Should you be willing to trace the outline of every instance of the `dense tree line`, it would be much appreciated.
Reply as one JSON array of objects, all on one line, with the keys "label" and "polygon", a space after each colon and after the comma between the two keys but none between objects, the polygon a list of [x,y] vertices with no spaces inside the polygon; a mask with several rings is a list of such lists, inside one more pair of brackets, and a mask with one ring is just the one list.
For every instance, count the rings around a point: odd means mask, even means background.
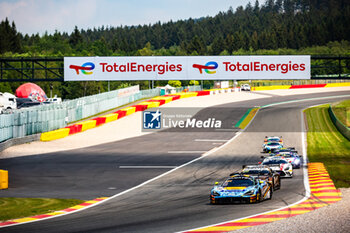
[{"label": "dense tree line", "polygon": [[175,22],[159,23],[151,25],[108,27],[104,26],[87,30],[75,28],[72,34],[57,32],[51,35],[46,33],[42,37],[38,34],[28,35],[23,35],[17,32],[14,22],[11,26],[7,19],[0,24],[0,54],[7,51],[16,52],[40,52],[45,51],[54,54],[83,54],[102,55],[123,54],[134,55],[148,43],[155,49],[174,49],[175,54],[199,55],[217,55],[224,51],[229,54],[240,49],[249,50],[287,48],[298,49],[318,45],[324,45],[331,41],[350,40],[350,0],[267,0],[265,4],[260,6],[257,0],[253,6],[250,2],[245,8],[241,6],[234,11],[231,7],[227,12],[221,12],[214,17],[207,17],[196,19],[180,20]]},{"label": "dense tree line", "polygon": [[[124,26],[112,26],[89,29],[80,29],[76,26],[72,33],[55,31],[52,35],[47,33],[41,36],[39,34],[25,35],[18,33],[14,22],[10,23],[7,18],[0,23],[0,53],[2,57],[17,56],[26,56],[30,57],[41,56],[107,56],[130,55],[134,56],[163,55],[171,56],[182,55],[220,55],[243,54],[302,54],[306,51],[318,54],[340,54],[349,53],[350,29],[350,0],[268,0],[261,6],[257,0],[254,4],[250,3],[244,7],[240,6],[235,11],[231,8],[226,12],[221,12],[213,17],[205,17],[198,19],[190,19],[164,23],[159,22],[152,25]],[[59,94],[66,98],[71,98],[106,90],[107,86],[106,82],[87,83],[66,83],[59,86]],[[145,82],[139,82],[143,88],[147,88],[149,84]],[[113,87],[118,87],[126,83],[113,83]],[[80,86],[80,92],[74,92],[76,85]],[[307,49],[317,47],[318,49]]]}]

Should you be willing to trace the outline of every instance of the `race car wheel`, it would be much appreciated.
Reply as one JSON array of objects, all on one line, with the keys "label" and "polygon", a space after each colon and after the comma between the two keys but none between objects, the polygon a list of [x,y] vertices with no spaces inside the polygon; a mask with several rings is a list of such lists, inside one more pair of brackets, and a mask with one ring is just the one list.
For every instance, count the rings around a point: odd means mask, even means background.
[{"label": "race car wheel", "polygon": [[259,192],[257,194],[255,203],[259,203],[261,200],[261,190],[259,190]]},{"label": "race car wheel", "polygon": [[278,185],[276,186],[274,186],[274,190],[279,190],[281,187],[281,179],[279,176],[278,181]]},{"label": "race car wheel", "polygon": [[272,193],[272,188],[271,186],[267,193],[265,199],[267,200],[271,200],[273,192]]}]

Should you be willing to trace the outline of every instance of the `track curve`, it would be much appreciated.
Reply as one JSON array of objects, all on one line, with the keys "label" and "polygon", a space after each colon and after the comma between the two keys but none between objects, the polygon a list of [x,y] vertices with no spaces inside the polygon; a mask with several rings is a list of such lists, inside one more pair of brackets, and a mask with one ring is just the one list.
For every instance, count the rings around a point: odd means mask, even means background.
[{"label": "track curve", "polygon": [[[215,181],[219,181],[235,170],[239,169],[243,164],[256,163],[260,160],[259,156],[263,137],[270,134],[282,135],[286,144],[294,146],[301,152],[301,109],[312,105],[335,101],[344,97],[332,99],[315,99],[303,102],[297,102],[261,109],[247,130],[224,147],[198,160],[142,186],[85,211],[48,220],[30,223],[1,229],[2,232],[176,232],[239,218],[289,205],[303,198],[304,192],[302,170],[297,170],[294,179],[282,179],[282,189],[275,192],[272,200],[253,205],[226,205],[212,206],[208,204],[209,191]],[[200,157],[195,153],[168,154],[170,150],[195,151],[208,151],[217,146],[207,141],[194,141],[198,139],[228,140],[234,136],[236,129],[230,132],[209,132],[204,135],[202,132],[166,132],[153,134],[78,150],[22,158],[6,159],[1,161],[18,179],[16,185],[23,187],[7,192],[2,192],[0,196],[34,196],[81,198],[86,199],[119,193],[170,170],[166,168],[152,169],[117,169],[122,165],[178,166]],[[227,120],[236,121],[244,114],[246,107],[260,106],[277,102],[300,99],[350,94],[348,91],[292,96],[272,97],[256,100],[220,105],[221,112],[213,112],[211,107],[198,112],[199,117],[217,115]],[[39,177],[29,177],[39,171]],[[34,185],[29,182],[39,179]],[[29,178],[20,178],[28,174]]]}]

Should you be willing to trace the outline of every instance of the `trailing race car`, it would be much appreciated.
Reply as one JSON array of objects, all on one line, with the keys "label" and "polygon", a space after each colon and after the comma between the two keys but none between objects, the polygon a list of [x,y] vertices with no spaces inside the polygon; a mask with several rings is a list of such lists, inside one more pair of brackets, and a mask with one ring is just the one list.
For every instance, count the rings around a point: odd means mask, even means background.
[{"label": "trailing race car", "polygon": [[227,179],[221,184],[216,182],[210,193],[210,204],[227,203],[234,203],[239,202],[252,203],[256,203],[264,200],[268,200],[272,198],[273,191],[272,190],[272,185],[264,179],[259,179],[255,177],[247,175],[239,174],[235,174]]},{"label": "trailing race car", "polygon": [[293,177],[293,168],[290,162],[289,162],[285,159],[279,156],[273,156],[265,158],[261,164],[269,166],[272,170],[280,174],[281,177]]},{"label": "trailing race car", "polygon": [[283,141],[282,136],[278,137],[279,136],[265,136],[264,143],[265,144],[267,144],[269,142],[278,142],[283,145]]},{"label": "trailing race car", "polygon": [[272,185],[274,191],[281,188],[281,183],[280,174],[276,172],[275,172],[270,168],[268,166],[262,165],[244,165],[242,170],[241,172],[242,174],[249,175],[255,177],[259,179],[264,179]]},{"label": "trailing race car", "polygon": [[277,150],[279,150],[284,147],[283,146],[280,142],[267,142],[267,143],[262,145],[264,153],[265,152],[273,152]]},{"label": "trailing race car", "polygon": [[298,155],[298,151],[294,148],[296,147],[288,147],[286,148],[284,147],[280,149],[275,151],[275,153],[286,152],[290,152]]},{"label": "trailing race car", "polygon": [[285,159],[292,164],[293,169],[299,169],[301,166],[301,160],[299,156],[299,155],[296,154],[291,152],[276,152],[278,153],[274,155],[276,156],[280,156]]}]

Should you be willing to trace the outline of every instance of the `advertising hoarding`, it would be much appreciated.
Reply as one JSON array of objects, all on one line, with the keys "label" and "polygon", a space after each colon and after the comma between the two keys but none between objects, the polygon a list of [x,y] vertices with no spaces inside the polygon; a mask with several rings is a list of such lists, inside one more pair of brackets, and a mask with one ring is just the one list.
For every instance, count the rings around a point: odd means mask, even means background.
[{"label": "advertising hoarding", "polygon": [[242,80],[265,79],[310,79],[310,56],[304,56],[162,56],[140,57],[64,57],[64,81],[94,81],[149,80]]}]

